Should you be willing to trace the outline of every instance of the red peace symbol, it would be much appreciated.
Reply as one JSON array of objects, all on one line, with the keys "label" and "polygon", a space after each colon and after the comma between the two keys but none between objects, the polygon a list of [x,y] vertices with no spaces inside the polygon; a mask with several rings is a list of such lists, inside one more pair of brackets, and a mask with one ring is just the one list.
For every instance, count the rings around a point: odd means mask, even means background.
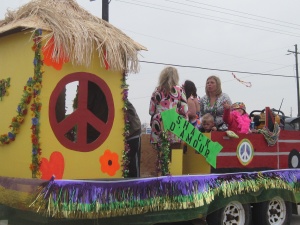
[{"label": "red peace symbol", "polygon": [[[88,152],[94,150],[104,142],[108,136],[111,130],[114,119],[114,107],[112,94],[107,84],[102,79],[95,75],[84,72],[78,72],[67,75],[59,81],[51,95],[49,105],[49,118],[51,127],[56,137],[62,145],[71,150],[83,152]],[[56,112],[59,96],[65,91],[66,85],[74,81],[78,81],[78,108],[68,116],[59,121],[58,121]],[[107,119],[104,121],[99,118],[92,112],[88,109],[88,97],[89,93],[88,86],[92,82],[101,90],[105,97],[107,106]],[[88,126],[91,127],[100,135],[90,142],[87,140],[88,132],[87,134]],[[73,141],[67,138],[66,134],[75,127],[77,126],[76,134],[77,136],[77,140]],[[103,102],[98,102],[99,104],[103,104]]]}]

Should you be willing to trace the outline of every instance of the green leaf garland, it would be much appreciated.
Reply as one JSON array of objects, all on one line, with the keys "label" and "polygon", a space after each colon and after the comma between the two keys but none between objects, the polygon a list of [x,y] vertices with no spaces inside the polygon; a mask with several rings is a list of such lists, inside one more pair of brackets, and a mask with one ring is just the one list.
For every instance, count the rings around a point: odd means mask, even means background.
[{"label": "green leaf garland", "polygon": [[126,138],[129,134],[129,123],[127,115],[128,94],[128,89],[129,85],[126,83],[127,75],[124,71],[121,81],[123,81],[122,82],[121,88],[123,89],[122,94],[123,92],[123,99],[122,99],[124,103],[123,111],[124,117],[124,131],[123,135],[124,139],[123,138],[124,144],[124,148],[122,156],[122,175],[124,178],[128,177],[129,171],[129,166],[130,160],[128,156],[130,149],[130,148],[127,142]]},{"label": "green leaf garland", "polygon": [[8,95],[8,91],[7,90],[10,86],[10,78],[6,78],[8,79],[4,79],[0,80],[0,98],[1,102],[3,97]]}]

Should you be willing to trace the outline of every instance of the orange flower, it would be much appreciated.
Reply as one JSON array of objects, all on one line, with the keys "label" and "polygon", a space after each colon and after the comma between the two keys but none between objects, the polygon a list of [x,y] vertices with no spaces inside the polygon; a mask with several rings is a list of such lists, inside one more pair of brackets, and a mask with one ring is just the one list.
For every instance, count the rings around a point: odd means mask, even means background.
[{"label": "orange flower", "polygon": [[114,153],[109,150],[106,150],[103,155],[99,158],[99,163],[100,161],[101,168],[100,168],[103,173],[106,173],[111,176],[114,176],[116,172],[120,169],[120,165],[118,161],[119,156],[118,155],[117,153]]},{"label": "orange flower", "polygon": [[[63,48],[60,47],[59,49],[54,49],[55,44],[54,37],[51,37],[51,38],[43,48],[42,46],[42,51],[45,65],[54,67],[57,70],[61,70],[64,63],[66,63],[70,60],[69,59],[64,52]],[[59,50],[60,52],[60,56],[57,61],[53,58],[51,57],[56,54],[52,52],[56,52]]]},{"label": "orange flower", "polygon": [[25,118],[21,116],[17,116],[17,122],[22,123],[23,123],[24,119]]},{"label": "orange flower", "polygon": [[13,131],[15,134],[18,134],[20,130],[19,128],[15,128],[14,126]]},{"label": "orange flower", "polygon": [[32,46],[32,50],[35,51],[36,51],[37,47],[35,44]]},{"label": "orange flower", "polygon": [[31,171],[35,170],[36,166],[35,165],[31,163],[29,167]]}]

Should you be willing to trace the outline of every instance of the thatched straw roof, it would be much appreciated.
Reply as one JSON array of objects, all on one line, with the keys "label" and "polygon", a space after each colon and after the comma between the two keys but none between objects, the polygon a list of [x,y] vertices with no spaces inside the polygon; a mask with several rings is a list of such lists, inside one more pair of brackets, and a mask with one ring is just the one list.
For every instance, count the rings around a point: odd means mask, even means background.
[{"label": "thatched straw roof", "polygon": [[42,38],[48,40],[53,36],[55,41],[54,48],[56,54],[51,57],[58,61],[59,57],[64,57],[62,54],[66,55],[74,65],[82,65],[89,66],[92,58],[92,53],[95,48],[99,56],[100,61],[104,66],[103,49],[107,50],[107,59],[111,70],[126,70],[132,72],[138,72],[138,51],[147,49],[131,39],[120,30],[109,23],[99,18],[94,16],[79,6],[75,0],[33,0],[14,11],[7,11],[6,15],[4,20],[0,21],[0,35],[5,35],[23,29],[31,29],[29,30],[42,29],[51,32]]}]

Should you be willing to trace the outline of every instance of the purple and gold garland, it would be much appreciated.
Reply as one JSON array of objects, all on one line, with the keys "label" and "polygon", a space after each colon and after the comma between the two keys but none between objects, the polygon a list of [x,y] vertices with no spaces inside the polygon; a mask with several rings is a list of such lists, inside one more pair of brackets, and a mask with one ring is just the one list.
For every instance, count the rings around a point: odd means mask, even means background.
[{"label": "purple and gold garland", "polygon": [[31,205],[33,209],[50,217],[61,218],[87,218],[91,219],[100,218],[108,218],[122,216],[126,216],[158,212],[167,212],[186,209],[198,209],[197,213],[204,215],[208,214],[208,210],[217,210],[211,208],[213,201],[220,196],[225,201],[221,204],[221,199],[215,207],[225,207],[221,205],[226,202],[226,198],[233,196],[241,195],[252,202],[259,201],[257,196],[253,198],[253,193],[260,193],[265,190],[277,191],[289,191],[293,196],[289,196],[289,201],[299,202],[300,182],[300,170],[286,169],[288,170],[279,170],[245,173],[217,174],[174,176],[169,176],[138,179],[125,179],[104,181],[56,180],[52,180],[41,185],[35,198]]}]

